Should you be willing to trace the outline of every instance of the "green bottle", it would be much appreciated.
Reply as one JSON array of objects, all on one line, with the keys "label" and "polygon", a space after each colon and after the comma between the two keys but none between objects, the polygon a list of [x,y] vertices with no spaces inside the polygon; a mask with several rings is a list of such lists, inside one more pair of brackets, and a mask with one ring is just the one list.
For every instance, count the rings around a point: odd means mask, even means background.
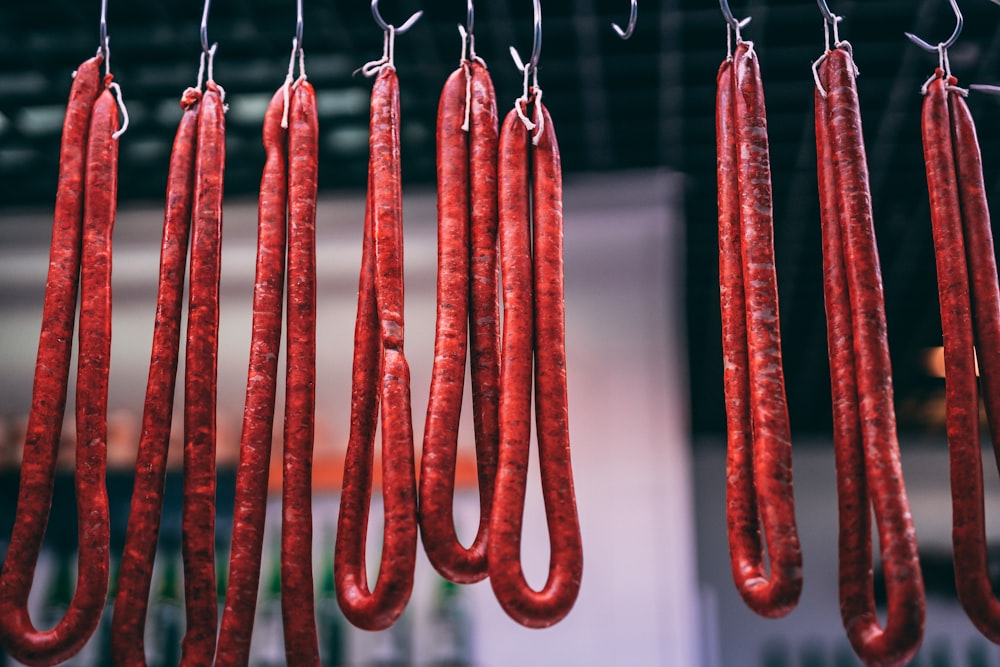
[{"label": "green bottle", "polygon": [[435,590],[430,632],[433,638],[429,665],[435,667],[472,667],[473,660],[472,621],[463,587],[439,577]]},{"label": "green bottle", "polygon": [[344,625],[345,620],[339,607],[336,597],[332,552],[332,548],[324,551],[329,557],[323,557],[323,567],[317,599],[317,627],[319,638],[320,659],[322,667],[343,667],[346,663],[346,653]]},{"label": "green bottle", "polygon": [[180,643],[184,628],[184,615],[179,568],[180,555],[176,550],[167,550],[158,554],[163,564],[148,614],[148,620],[145,635],[149,667],[174,667],[180,662]]},{"label": "green bottle", "polygon": [[255,667],[284,667],[285,660],[280,591],[281,572],[280,563],[280,537],[276,532],[270,542],[267,561],[268,566],[266,582],[258,605],[251,647],[250,666]]},{"label": "green bottle", "polygon": [[88,663],[97,667],[112,667],[111,648],[111,632],[113,607],[117,589],[120,564],[119,559],[113,556],[110,560],[109,584],[105,607],[100,622],[94,636],[89,643],[94,646],[94,653]]}]

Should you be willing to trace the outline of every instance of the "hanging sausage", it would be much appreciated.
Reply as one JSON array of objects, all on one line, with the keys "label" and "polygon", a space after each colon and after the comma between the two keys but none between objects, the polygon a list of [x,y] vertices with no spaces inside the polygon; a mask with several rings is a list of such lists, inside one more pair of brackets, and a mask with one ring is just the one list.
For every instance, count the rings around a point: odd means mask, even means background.
[{"label": "hanging sausage", "polygon": [[992,235],[983,179],[981,156],[974,123],[964,98],[969,92],[958,87],[956,78],[951,74],[948,53],[962,29],[962,16],[954,0],[949,0],[958,23],[947,41],[932,46],[914,35],[906,35],[921,47],[939,55],[939,66],[923,87],[922,131],[936,265],[945,364],[946,418],[952,493],[954,566],[958,599],[975,627],[994,643],[1000,643],[1000,605],[991,585],[985,527],[982,457],[979,432],[979,388],[976,378],[978,361],[981,389],[995,449],[1000,443],[1000,296]]},{"label": "hanging sausage", "polygon": [[225,153],[224,91],[213,79],[214,44],[210,48],[203,29],[203,50],[208,54],[205,89],[199,108],[191,230],[188,318],[185,347],[184,428],[182,534],[186,627],[182,643],[181,666],[207,664],[214,658],[218,617],[215,558],[216,448],[216,416],[222,217],[222,202]]},{"label": "hanging sausage", "polygon": [[[403,353],[403,261],[399,134],[399,85],[394,63],[394,37],[408,30],[421,15],[419,11],[398,28],[386,23],[378,13],[377,0],[372,1],[372,14],[384,32],[384,56],[361,69],[367,76],[375,76],[371,99],[370,152],[364,235],[354,347],[350,434],[346,455],[334,558],[337,599],[348,621],[363,629],[376,630],[390,627],[403,611],[412,591],[417,541],[417,503],[408,364]],[[371,500],[376,423],[381,412],[382,445],[382,491],[384,518],[381,559],[376,587],[369,589],[365,561],[368,514]]]},{"label": "hanging sausage", "polygon": [[[502,123],[499,147],[499,247],[503,300],[499,417],[499,452],[494,502],[489,527],[488,574],[498,601],[511,618],[528,627],[547,627],[561,620],[573,608],[582,578],[582,544],[571,469],[566,382],[562,193],[561,163],[552,119],[542,102],[537,73],[541,42],[541,13],[539,0],[534,0],[534,37],[531,58],[524,64],[513,48],[514,59],[524,76],[524,91]],[[550,559],[546,584],[536,592],[526,581],[521,563],[521,541],[531,430],[532,394],[534,399],[542,493],[549,534]]]},{"label": "hanging sausage", "polygon": [[288,665],[320,667],[312,568],[312,464],[315,424],[316,346],[316,214],[318,159],[318,120],[315,91],[306,78],[301,43],[301,0],[299,4],[299,28],[296,47],[300,60],[300,76],[292,87],[288,126],[288,254],[287,369],[283,439],[281,578],[281,601],[286,660]]},{"label": "hanging sausage", "polygon": [[[924,593],[913,523],[903,481],[896,427],[882,280],[874,232],[867,164],[856,84],[857,71],[849,42],[839,40],[836,16],[819,0],[825,18],[827,49],[815,64],[815,120],[823,252],[824,283],[833,411],[834,447],[838,488],[840,609],[851,645],[866,665],[906,665],[920,647],[924,622]],[[885,627],[879,625],[874,602],[871,516],[873,512],[878,533],[888,604]]]},{"label": "hanging sausage", "polygon": [[[184,91],[180,103],[183,113],[174,139],[169,165],[161,247],[156,310],[151,357],[144,403],[128,522],[112,616],[111,649],[113,663],[117,666],[141,667],[145,665],[144,634],[153,569],[160,527],[179,353],[182,305],[193,199],[197,130],[202,84],[199,76],[198,86]],[[202,54],[203,68],[206,56]]]},{"label": "hanging sausage", "polygon": [[249,366],[235,490],[229,572],[215,658],[217,667],[248,664],[257,601],[268,489],[268,479],[275,411],[284,296],[288,193],[287,160],[288,131],[282,124],[287,110],[292,73],[272,97],[264,115],[262,135],[265,157],[258,201],[258,232]]},{"label": "hanging sausage", "polygon": [[[0,575],[0,643],[15,660],[31,666],[53,666],[76,654],[95,631],[105,604],[109,578],[109,519],[107,491],[105,487],[108,384],[111,329],[111,265],[112,231],[116,213],[118,140],[128,122],[119,127],[119,104],[112,91],[122,95],[110,72],[105,3],[101,16],[101,43],[96,56],[82,63],[75,73],[65,117],[60,150],[59,181],[31,406],[25,439],[14,527]],[[29,616],[28,601],[51,505],[55,470],[67,394],[78,291],[80,298],[78,367],[76,381],[76,459],[75,478],[79,543],[77,588],[64,617],[51,629],[38,631]]]},{"label": "hanging sausage", "polygon": [[[489,517],[492,507],[498,442],[499,322],[497,256],[497,161],[498,127],[496,100],[493,85],[484,61],[475,54],[471,1],[467,29],[460,28],[463,38],[463,53],[459,68],[449,76],[442,91],[437,116],[438,255],[437,313],[434,359],[422,449],[419,492],[421,537],[430,562],[441,575],[455,583],[471,583],[486,578]],[[467,351],[469,347],[479,493],[480,524],[473,543],[466,549],[457,539],[454,520],[454,494],[458,431],[464,385]]]},{"label": "hanging sausage", "polygon": [[[736,20],[725,1],[721,0],[731,39],[735,34],[736,48],[721,65],[717,79],[716,115],[721,316],[728,443],[727,470],[727,521],[732,571],[736,586],[745,603],[755,612],[765,617],[781,617],[796,606],[802,587],[802,559],[795,519],[792,480],[791,442],[782,366],[777,288],[774,259],[771,186],[765,110],[758,60],[752,42],[743,41],[740,31],[751,19]],[[765,570],[761,531],[766,542],[770,571]]]}]

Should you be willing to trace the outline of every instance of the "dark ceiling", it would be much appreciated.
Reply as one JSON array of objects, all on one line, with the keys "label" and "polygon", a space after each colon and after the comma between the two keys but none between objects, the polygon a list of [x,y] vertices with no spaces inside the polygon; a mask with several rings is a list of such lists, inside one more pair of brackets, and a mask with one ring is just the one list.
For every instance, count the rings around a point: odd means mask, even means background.
[{"label": "dark ceiling", "polygon": [[[539,78],[557,127],[566,172],[668,167],[685,173],[687,308],[693,432],[712,435],[723,430],[718,302],[713,110],[715,73],[725,53],[725,25],[715,0],[639,0],[639,22],[633,38],[623,43],[609,27],[628,18],[625,0],[548,0],[543,2],[544,36]],[[946,38],[955,24],[947,0],[830,0],[831,9],[845,16],[840,35],[851,41],[862,75],[859,81],[885,287],[901,429],[934,428],[927,416],[943,388],[922,369],[921,350],[941,343],[920,139],[920,85],[932,71],[937,59],[905,41],[904,30],[934,42]],[[810,63],[822,53],[822,21],[813,0],[732,1],[736,14],[754,16],[743,35],[758,45],[767,97],[775,203],[775,234],[786,373],[793,430],[827,433],[830,409],[822,298]],[[52,206],[61,116],[73,68],[96,50],[99,1],[33,0],[0,5],[0,211]],[[178,96],[197,77],[201,0],[110,0],[111,67],[123,89],[132,123],[122,142],[120,201],[161,203],[169,148],[179,115]],[[294,0],[214,0],[208,36],[219,44],[214,78],[228,90],[226,196],[254,196],[263,159],[259,136],[264,103],[284,79],[295,18]],[[372,21],[367,1],[305,1],[306,69],[319,94],[322,133],[321,188],[359,191],[365,183],[368,81],[351,72],[381,54],[382,34]],[[386,0],[380,5],[387,20],[400,22],[420,8],[426,15],[408,34],[398,37],[396,59],[402,87],[404,176],[409,183],[429,183],[434,176],[433,122],[440,85],[458,62],[460,43],[456,25],[465,19],[465,2]],[[478,52],[490,64],[502,109],[518,95],[521,81],[507,53],[508,45],[531,49],[531,1],[492,0],[478,3],[475,26]],[[961,83],[1000,83],[1000,8],[985,0],[964,0],[966,28],[952,52],[952,66]],[[989,191],[1000,189],[1000,106],[980,93],[968,100],[979,125]]]}]

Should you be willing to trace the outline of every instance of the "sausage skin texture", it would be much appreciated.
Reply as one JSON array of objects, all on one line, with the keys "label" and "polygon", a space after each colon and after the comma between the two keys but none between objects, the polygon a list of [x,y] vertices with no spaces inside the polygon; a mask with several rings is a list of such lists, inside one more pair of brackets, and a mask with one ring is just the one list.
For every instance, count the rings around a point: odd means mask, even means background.
[{"label": "sausage skin texture", "polygon": [[215,465],[217,370],[223,179],[225,152],[223,103],[217,85],[209,81],[202,99],[199,115],[192,230],[189,307],[185,371],[184,446],[184,495],[182,509],[182,547],[186,616],[186,630],[182,642],[181,665],[206,665],[212,661],[215,651],[218,616],[215,569]]},{"label": "sausage skin texture", "polygon": [[[720,184],[720,277],[723,289],[724,344],[736,345],[724,354],[725,364],[742,362],[743,346],[734,340],[741,332],[735,322],[741,294],[732,290],[739,260],[743,286],[746,368],[733,370],[747,375],[745,380],[735,377],[725,380],[731,392],[727,399],[730,440],[727,509],[732,567],[738,591],[751,609],[764,617],[784,617],[797,604],[802,584],[802,560],[795,519],[790,437],[782,367],[777,290],[774,262],[772,200],[765,106],[758,61],[751,42],[738,43],[729,74],[725,65],[720,69],[717,117],[719,177]],[[766,538],[770,573],[765,572],[760,534],[761,527]],[[739,216],[739,258],[735,257],[733,218]],[[722,91],[731,78],[733,90],[729,95]],[[732,121],[728,116],[728,96],[732,102]]]},{"label": "sausage skin texture", "polygon": [[[470,166],[471,218],[470,297],[470,354],[472,394],[480,509],[480,522],[476,538],[469,550],[470,554],[483,553],[485,557],[497,466],[499,430],[498,417],[500,357],[499,314],[497,159],[499,132],[495,90],[487,67],[477,59],[471,63],[471,89]],[[474,567],[486,572],[486,565],[474,561]],[[477,542],[483,545],[479,553],[476,548]]]},{"label": "sausage skin texture", "polygon": [[295,84],[290,102],[288,164],[289,186],[287,365],[283,460],[281,560],[281,599],[286,657],[288,665],[320,667],[316,624],[312,564],[312,462],[314,437],[316,363],[316,254],[315,241],[318,159],[318,120],[314,88],[308,81],[302,79]]},{"label": "sausage skin texture", "polygon": [[974,332],[981,386],[999,472],[1000,468],[1000,287],[997,280],[997,269],[991,223],[984,182],[981,152],[974,122],[963,95],[956,91],[949,91],[948,98],[952,121],[952,132],[968,267],[970,282]]},{"label": "sausage skin texture", "polygon": [[[59,178],[42,321],[14,527],[0,577],[0,642],[11,657],[30,666],[58,665],[79,651],[95,630],[104,604],[108,585],[109,539],[107,495],[104,486],[108,355],[110,328],[110,249],[117,183],[117,141],[110,136],[118,127],[117,105],[100,78],[101,57],[92,58],[80,65],[71,88],[61,140]],[[28,613],[28,599],[50,509],[55,468],[65,407],[79,285],[82,293],[80,348],[93,356],[78,368],[77,399],[78,438],[76,483],[80,546],[77,588],[65,616],[51,630],[36,631]],[[81,278],[81,254],[89,265]]]},{"label": "sausage skin texture", "polygon": [[[816,89],[814,96],[824,275],[824,299],[826,311],[828,351],[830,367],[835,462],[837,478],[839,530],[839,585],[841,609],[874,609],[870,515],[870,503],[865,476],[865,461],[860,429],[857,377],[849,292],[844,256],[837,177],[834,160],[833,141],[830,130],[829,100]],[[826,88],[829,63],[822,63],[819,68],[820,78]]]},{"label": "sausage skin texture", "polygon": [[[350,622],[363,629],[376,630],[391,626],[403,611],[412,591],[417,541],[416,486],[408,367],[403,352],[403,261],[399,145],[399,87],[395,70],[387,65],[378,72],[372,91],[368,211],[366,215],[366,238],[363,260],[355,343],[355,362],[351,433],[346,458],[335,554],[335,580],[339,605]],[[381,402],[382,466],[384,516],[382,555],[376,588],[369,591],[365,570],[365,540],[371,491],[375,422]],[[374,317],[370,305],[368,291],[374,291]],[[373,384],[376,391],[360,386],[363,382]],[[369,271],[372,288],[368,289]]]},{"label": "sausage skin texture", "polygon": [[[427,413],[420,477],[421,534],[430,562],[442,576],[456,583],[473,583],[487,577],[487,543],[496,465],[498,435],[497,411],[499,373],[496,164],[498,137],[495,91],[485,65],[477,60],[464,62],[447,80],[439,102],[437,136],[438,192],[438,304],[435,347],[435,364]],[[459,542],[455,529],[453,507],[458,430],[465,375],[467,338],[470,350],[474,426],[480,503],[480,520],[475,539],[467,549]],[[462,129],[467,115],[470,126]],[[466,93],[471,107],[466,109]]]},{"label": "sausage skin texture", "polygon": [[214,665],[235,667],[248,664],[259,582],[267,499],[268,481],[273,432],[284,297],[286,236],[287,186],[287,132],[281,125],[285,104],[284,87],[273,95],[266,111],[263,124],[263,141],[266,157],[261,182],[258,206],[258,235],[251,343],[234,506],[233,528],[226,596]]},{"label": "sausage skin texture", "polygon": [[[555,624],[569,613],[579,592],[583,557],[570,460],[565,361],[565,315],[563,281],[563,228],[561,167],[553,122],[545,106],[535,102],[543,123],[533,147],[526,128],[514,110],[504,121],[500,142],[500,256],[503,280],[504,312],[500,406],[500,450],[488,550],[489,578],[500,605],[514,620],[528,627],[541,628]],[[550,562],[547,580],[540,592],[529,588],[521,566],[521,538],[531,425],[532,365],[533,361],[537,434],[542,490],[550,542]],[[529,186],[533,203],[528,203]]]},{"label": "sausage skin texture", "polygon": [[979,409],[975,351],[980,349],[984,392],[991,429],[998,416],[992,411],[996,378],[990,371],[995,369],[996,348],[990,347],[995,330],[996,315],[987,312],[996,286],[995,264],[974,125],[961,97],[946,90],[957,82],[940,74],[930,85],[924,102],[923,129],[937,272],[946,375],[946,418],[950,460],[953,507],[953,544],[957,594],[972,623],[993,642],[1000,642],[1000,605],[992,593],[985,528],[983,477],[979,431]]},{"label": "sausage skin texture", "polygon": [[716,118],[720,293],[725,404],[727,419],[727,528],[733,578],[742,595],[745,573],[758,573],[761,547],[756,493],[753,482],[753,436],[750,418],[749,382],[746,329],[746,308],[743,282],[735,126],[733,64],[728,58],[720,67],[717,77]]},{"label": "sausage skin texture", "polygon": [[[984,181],[981,152],[974,122],[963,95],[956,91],[950,91],[948,95],[955,157],[972,301],[974,334],[982,392],[999,472],[1000,468],[1000,289],[997,278],[997,268],[993,237]],[[994,641],[1000,643],[1000,632],[995,631],[998,638]]]},{"label": "sausage skin texture", "polygon": [[198,104],[202,93],[188,88],[181,100],[183,112],[174,140],[168,173],[164,223],[161,244],[158,290],[151,357],[126,537],[120,568],[112,618],[111,652],[115,667],[145,667],[144,632],[154,561],[159,533],[178,364],[181,315],[193,194],[194,160],[197,137]]},{"label": "sausage skin texture", "polygon": [[[454,477],[465,376],[470,302],[469,153],[467,134],[463,127],[466,109],[466,92],[470,74],[467,63],[448,76],[442,90],[437,113],[436,143],[438,202],[438,264],[434,358],[423,440],[419,488],[421,536],[428,558],[437,571],[450,580],[465,583],[485,577],[485,543],[477,543],[469,550],[464,549],[456,537],[453,511]],[[470,563],[471,551],[476,551],[477,563]]]},{"label": "sausage skin texture", "polygon": [[[825,70],[828,76],[828,126],[837,190],[842,253],[850,301],[860,431],[863,446],[867,492],[878,530],[888,605],[885,628],[880,628],[871,593],[871,548],[868,504],[853,506],[841,516],[841,614],[853,648],[867,665],[905,665],[918,650],[922,637],[925,613],[923,584],[918,558],[916,537],[905,490],[899,456],[882,282],[872,217],[869,182],[855,78],[856,69],[848,51],[837,48],[828,54]],[[840,480],[857,472],[856,463],[852,463]],[[850,491],[856,499],[863,500],[863,495]],[[856,457],[856,445],[851,445],[852,457]]]}]

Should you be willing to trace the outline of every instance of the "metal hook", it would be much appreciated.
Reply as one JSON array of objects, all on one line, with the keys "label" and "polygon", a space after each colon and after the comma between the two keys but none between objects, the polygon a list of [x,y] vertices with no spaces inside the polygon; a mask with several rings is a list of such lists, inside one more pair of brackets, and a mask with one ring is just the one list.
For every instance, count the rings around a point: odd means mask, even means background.
[{"label": "metal hook", "polygon": [[416,12],[399,27],[395,27],[385,21],[380,14],[378,7],[379,0],[371,0],[371,6],[372,14],[375,21],[385,32],[393,31],[397,35],[402,34],[409,30],[423,14],[423,10]]},{"label": "metal hook", "polygon": [[725,19],[729,25],[731,30],[737,33],[737,37],[740,30],[744,27],[751,21],[751,17],[747,17],[741,20],[740,19],[736,19],[729,5],[728,0],[720,0],[720,6]]},{"label": "metal hook", "polygon": [[637,0],[631,0],[630,7],[630,15],[627,29],[623,30],[617,23],[612,23],[613,28],[620,38],[624,40],[628,39],[632,34],[636,25],[637,15]]},{"label": "metal hook", "polygon": [[830,26],[835,28],[837,24],[843,20],[843,17],[833,13],[828,6],[826,0],[817,0],[818,5],[820,10],[823,15],[824,19]]},{"label": "metal hook", "polygon": [[931,52],[940,52],[949,48],[956,42],[958,37],[962,30],[964,24],[964,20],[961,12],[957,4],[957,0],[948,0],[956,18],[956,25],[952,34],[947,40],[936,45],[932,45],[911,33],[904,33],[908,39],[926,51]]},{"label": "metal hook", "polygon": [[515,47],[511,46],[510,51],[513,58],[518,69],[527,75],[531,73],[537,72],[542,43],[541,9],[540,4],[540,0],[533,0],[533,42],[531,55],[526,65],[520,57]]},{"label": "metal hook", "polygon": [[468,35],[471,36],[473,33],[474,17],[474,0],[467,0],[467,17],[466,30]]},{"label": "metal hook", "polygon": [[207,24],[209,11],[211,0],[205,0],[204,4],[202,17],[200,27],[200,37],[203,53],[209,54],[212,48],[209,43],[207,31]]},{"label": "metal hook", "polygon": [[101,9],[99,33],[99,47],[106,62],[109,58],[109,40],[107,26],[107,0],[102,0]]},{"label": "metal hook", "polygon": [[302,53],[303,22],[303,4],[302,0],[297,0],[297,15],[295,35],[295,49],[296,53]]}]

